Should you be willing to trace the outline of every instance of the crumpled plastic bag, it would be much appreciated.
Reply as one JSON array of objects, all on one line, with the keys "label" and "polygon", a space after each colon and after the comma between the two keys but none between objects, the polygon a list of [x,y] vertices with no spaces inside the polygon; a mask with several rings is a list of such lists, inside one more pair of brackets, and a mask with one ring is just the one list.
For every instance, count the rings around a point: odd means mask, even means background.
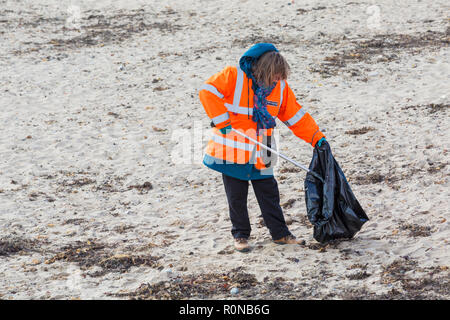
[{"label": "crumpled plastic bag", "polygon": [[333,156],[329,145],[326,141],[321,144],[321,147],[315,146],[309,169],[322,177],[323,182],[318,179],[311,173],[307,173],[305,181],[305,197],[308,219],[314,225],[313,238],[322,244],[333,240],[345,238],[349,239],[353,237],[369,219],[357,200],[350,187],[343,172]]}]

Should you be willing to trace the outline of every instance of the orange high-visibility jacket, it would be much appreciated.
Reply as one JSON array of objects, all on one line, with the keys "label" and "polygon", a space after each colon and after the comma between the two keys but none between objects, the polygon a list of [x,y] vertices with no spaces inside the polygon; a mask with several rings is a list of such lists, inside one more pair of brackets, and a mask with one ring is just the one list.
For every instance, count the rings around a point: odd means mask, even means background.
[{"label": "orange high-visibility jacket", "polygon": [[[201,87],[199,93],[200,100],[207,114],[215,125],[212,137],[207,146],[206,153],[214,158],[233,163],[245,164],[252,160],[256,168],[261,170],[266,168],[261,153],[260,147],[236,133],[232,132],[225,135],[218,130],[230,125],[235,129],[241,131],[251,138],[262,142],[264,135],[271,136],[273,129],[265,129],[263,135],[256,133],[257,125],[252,119],[253,99],[252,80],[238,67],[228,66],[220,72],[212,76]],[[268,97],[267,110],[273,117],[277,117],[297,136],[313,146],[323,137],[325,137],[312,117],[302,107],[297,101],[293,92],[285,80],[280,80]]]}]

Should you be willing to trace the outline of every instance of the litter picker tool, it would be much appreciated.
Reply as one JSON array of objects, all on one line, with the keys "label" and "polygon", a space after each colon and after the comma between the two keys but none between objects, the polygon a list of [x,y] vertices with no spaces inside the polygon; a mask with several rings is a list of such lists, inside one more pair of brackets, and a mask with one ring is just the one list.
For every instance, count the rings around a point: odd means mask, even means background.
[{"label": "litter picker tool", "polygon": [[296,166],[306,171],[311,174],[322,182],[324,182],[322,178],[316,173],[310,170],[305,166],[301,164],[281,153],[267,146],[237,130],[233,128],[231,130],[249,140],[263,148],[273,153],[290,162]]}]

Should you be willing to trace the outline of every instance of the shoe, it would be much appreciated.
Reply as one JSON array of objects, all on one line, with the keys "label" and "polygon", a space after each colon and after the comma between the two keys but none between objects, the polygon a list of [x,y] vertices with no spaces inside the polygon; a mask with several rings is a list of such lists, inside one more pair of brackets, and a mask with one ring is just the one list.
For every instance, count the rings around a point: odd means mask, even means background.
[{"label": "shoe", "polygon": [[250,251],[250,246],[249,248],[248,240],[245,238],[235,238],[234,241],[234,246],[237,251],[242,252],[246,252]]},{"label": "shoe", "polygon": [[301,245],[305,244],[305,241],[303,240],[297,240],[296,237],[292,235],[289,235],[277,240],[272,240],[277,244],[296,244]]}]

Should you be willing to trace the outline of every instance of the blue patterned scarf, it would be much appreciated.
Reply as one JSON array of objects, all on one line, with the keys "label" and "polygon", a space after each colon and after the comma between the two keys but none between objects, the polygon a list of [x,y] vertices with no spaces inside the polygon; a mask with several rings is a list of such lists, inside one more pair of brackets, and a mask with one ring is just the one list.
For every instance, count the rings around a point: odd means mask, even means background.
[{"label": "blue patterned scarf", "polygon": [[248,78],[252,79],[252,88],[254,92],[254,104],[252,120],[257,123],[258,133],[262,129],[272,128],[276,126],[275,120],[274,119],[267,110],[267,98],[277,83],[267,88],[262,83],[256,83],[252,73],[252,66],[258,59],[262,55],[267,52],[272,51],[278,52],[277,48],[273,44],[267,43],[259,43],[254,45],[248,50],[244,54],[240,59],[239,64],[242,70],[246,73]]},{"label": "blue patterned scarf", "polygon": [[277,125],[274,119],[267,109],[267,98],[270,94],[276,85],[275,81],[270,87],[266,87],[264,84],[258,83],[255,91],[254,98],[253,115],[252,120],[257,123],[257,132],[259,133],[261,129],[268,129],[273,128]]}]

